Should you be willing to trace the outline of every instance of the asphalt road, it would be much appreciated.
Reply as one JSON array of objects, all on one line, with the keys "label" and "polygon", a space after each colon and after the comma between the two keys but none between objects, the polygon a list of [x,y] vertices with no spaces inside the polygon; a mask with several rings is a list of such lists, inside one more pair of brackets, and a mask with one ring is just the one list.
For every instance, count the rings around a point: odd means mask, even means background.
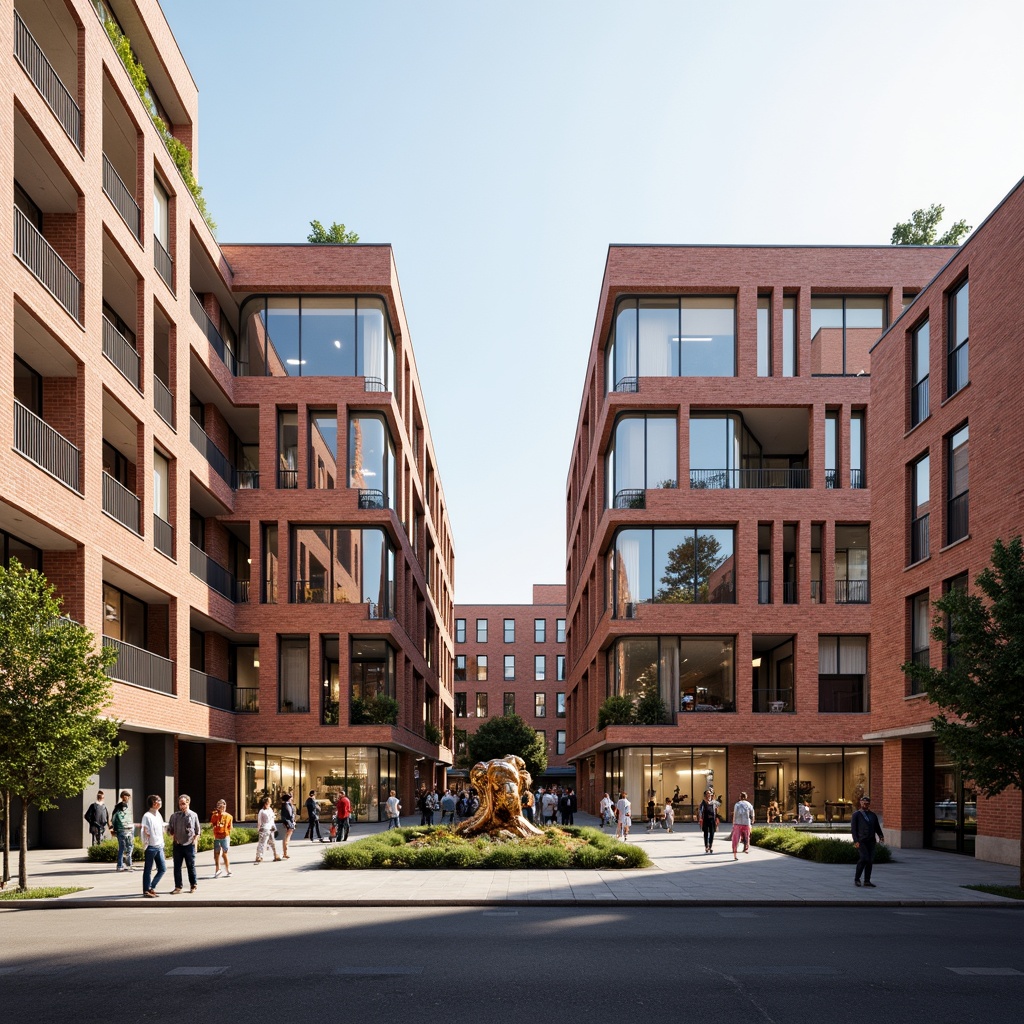
[{"label": "asphalt road", "polygon": [[902,1020],[916,1022],[982,1017],[987,1024],[1020,1023],[1024,1001],[1024,912],[1013,909],[811,909],[617,908],[605,905],[591,909],[527,908],[200,908],[170,907],[0,911],[0,1020],[29,1024],[70,1020],[87,1024],[117,1020],[173,1022],[250,1019],[393,1022],[407,1016],[447,1024],[516,1024],[565,1020],[669,1022],[735,1019],[747,1024]]}]

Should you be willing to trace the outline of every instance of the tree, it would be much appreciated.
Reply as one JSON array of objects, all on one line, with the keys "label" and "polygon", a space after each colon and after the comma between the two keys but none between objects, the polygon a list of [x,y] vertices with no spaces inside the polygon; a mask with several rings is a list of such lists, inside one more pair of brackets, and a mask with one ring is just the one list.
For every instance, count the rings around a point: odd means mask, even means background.
[{"label": "tree", "polygon": [[959,245],[961,241],[972,229],[963,219],[956,222],[937,239],[937,229],[944,213],[944,206],[940,204],[932,204],[927,210],[921,209],[915,210],[908,221],[896,223],[892,233],[891,244],[898,245]]},{"label": "tree", "polygon": [[930,635],[947,649],[947,667],[939,669],[907,662],[901,669],[922,686],[931,701],[942,710],[932,720],[936,738],[950,752],[956,764],[982,794],[991,798],[1014,786],[1021,795],[1022,828],[1019,883],[1024,888],[1024,546],[1019,535],[1007,545],[997,538],[992,549],[991,564],[976,577],[976,586],[986,600],[965,588],[953,587],[934,605],[938,612]]},{"label": "tree", "polygon": [[523,759],[532,778],[537,780],[547,769],[547,755],[544,742],[539,733],[534,729],[519,715],[512,714],[492,718],[482,724],[476,732],[468,737],[469,754],[473,763],[504,757],[510,754],[517,755]]},{"label": "tree", "polygon": [[347,231],[345,224],[334,222],[327,229],[319,220],[312,220],[310,224],[311,230],[307,238],[308,243],[356,244],[359,240],[359,235],[353,231]]},{"label": "tree", "polygon": [[[20,888],[27,889],[27,833],[29,806],[34,805],[43,811],[54,808],[56,798],[78,795],[107,761],[127,748],[117,740],[118,722],[101,716],[111,703],[112,688],[105,669],[117,658],[112,648],[103,648],[96,654],[92,632],[60,616],[59,603],[50,584],[38,570],[25,570],[15,558],[7,569],[0,567],[0,791],[21,798]],[[9,849],[9,823],[5,825],[5,849]]]},{"label": "tree", "polygon": [[657,595],[657,602],[676,603],[692,603],[696,600],[706,602],[708,598],[709,582],[713,574],[722,564],[720,542],[711,533],[698,533],[695,539],[692,532],[683,542],[669,551],[664,574],[659,582],[663,585]]}]

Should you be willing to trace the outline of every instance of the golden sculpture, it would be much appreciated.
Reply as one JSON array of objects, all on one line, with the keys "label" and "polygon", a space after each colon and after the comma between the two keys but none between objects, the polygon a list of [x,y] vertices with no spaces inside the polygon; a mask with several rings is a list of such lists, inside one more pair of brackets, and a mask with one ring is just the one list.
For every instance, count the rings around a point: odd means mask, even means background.
[{"label": "golden sculpture", "polygon": [[522,813],[521,792],[533,783],[522,758],[516,755],[477,763],[470,772],[470,781],[479,795],[480,806],[474,815],[456,827],[456,832],[467,837],[482,834],[498,835],[509,838],[541,835],[542,831],[526,819]]}]

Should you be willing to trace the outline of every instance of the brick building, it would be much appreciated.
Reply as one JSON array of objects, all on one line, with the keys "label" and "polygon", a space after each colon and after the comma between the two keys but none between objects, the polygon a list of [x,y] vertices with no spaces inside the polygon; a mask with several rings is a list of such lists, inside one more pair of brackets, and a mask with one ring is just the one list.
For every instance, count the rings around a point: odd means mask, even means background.
[{"label": "brick building", "polygon": [[[358,820],[376,820],[389,787],[411,800],[414,771],[442,780],[453,737],[452,646],[454,556],[450,528],[391,249],[385,245],[219,245],[171,152],[182,143],[197,166],[197,91],[158,4],[149,0],[17,0],[0,20],[7,42],[0,80],[12,120],[0,143],[8,217],[1,220],[4,242],[0,398],[13,413],[0,424],[0,534],[4,556],[44,570],[64,601],[64,611],[117,649],[112,714],[122,721],[128,752],[100,772],[99,786],[133,790],[138,815],[144,794],[188,790],[202,815],[222,796],[238,818],[252,818],[261,793],[350,790]],[[33,823],[33,842],[80,845],[87,794]],[[148,75],[147,99],[140,98],[103,20],[115,23]]]},{"label": "brick building", "polygon": [[531,605],[455,605],[455,647],[454,694],[456,761],[466,764],[466,736],[474,732],[488,718],[507,713],[516,713],[545,737],[549,770],[536,783],[574,785],[575,773],[566,756],[565,585],[534,585]]}]

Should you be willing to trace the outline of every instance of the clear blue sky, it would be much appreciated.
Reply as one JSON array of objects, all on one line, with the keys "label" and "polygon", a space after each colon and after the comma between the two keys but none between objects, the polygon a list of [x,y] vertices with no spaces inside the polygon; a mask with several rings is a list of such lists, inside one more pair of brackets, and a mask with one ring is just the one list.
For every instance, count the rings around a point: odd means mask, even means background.
[{"label": "clear blue sky", "polygon": [[566,478],[608,243],[887,243],[894,223],[934,201],[976,226],[1023,174],[1024,4],[1017,0],[901,0],[845,2],[610,2],[606,0],[415,2],[162,0],[162,6],[200,90],[200,180],[223,242],[304,241],[310,219],[343,222],[365,241],[392,243],[456,545],[456,600],[461,603],[529,603],[532,582],[563,582]]}]

